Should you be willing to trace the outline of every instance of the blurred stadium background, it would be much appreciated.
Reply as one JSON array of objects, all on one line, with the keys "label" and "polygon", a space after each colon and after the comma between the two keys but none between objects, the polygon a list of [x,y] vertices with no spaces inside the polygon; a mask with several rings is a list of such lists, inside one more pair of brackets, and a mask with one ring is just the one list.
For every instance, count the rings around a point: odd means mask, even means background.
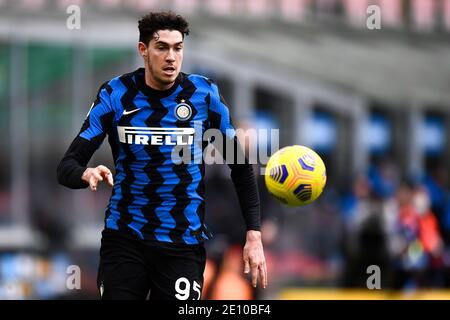
[{"label": "blurred stadium background", "polygon": [[[0,299],[94,299],[98,297],[95,285],[101,229],[110,189],[102,185],[96,194],[86,190],[72,191],[56,184],[56,167],[64,152],[79,129],[100,84],[106,80],[142,65],[136,47],[138,39],[137,20],[148,11],[171,9],[187,17],[191,25],[191,35],[187,38],[183,71],[201,73],[218,81],[238,127],[280,128],[280,146],[299,144],[310,146],[322,156],[328,169],[328,185],[319,200],[303,208],[286,208],[268,195],[260,175],[264,239],[270,284],[267,290],[253,290],[242,276],[241,252],[244,230],[237,200],[225,165],[207,166],[207,221],[216,238],[207,244],[209,258],[205,278],[204,297],[210,299],[243,299],[450,298],[450,219],[450,0],[125,0],[0,0],[0,230]],[[370,292],[366,289],[367,267],[373,263],[381,268],[381,291]],[[366,25],[367,7],[372,4],[381,7],[381,30],[369,30]],[[81,267],[81,290],[66,289],[67,268],[70,264]],[[66,25],[68,6],[74,4],[81,7],[81,29],[69,30]],[[92,164],[113,166],[107,141],[92,159]]]}]

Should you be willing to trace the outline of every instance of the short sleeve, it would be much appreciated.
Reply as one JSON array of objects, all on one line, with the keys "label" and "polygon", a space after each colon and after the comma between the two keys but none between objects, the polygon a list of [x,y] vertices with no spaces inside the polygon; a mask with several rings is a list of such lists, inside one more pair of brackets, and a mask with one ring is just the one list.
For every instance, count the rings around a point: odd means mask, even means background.
[{"label": "short sleeve", "polygon": [[234,126],[232,124],[229,109],[224,99],[220,93],[218,87],[215,83],[211,82],[211,88],[209,109],[208,116],[210,125],[209,126],[210,128],[219,129],[226,137],[231,139],[235,137],[236,134]]},{"label": "short sleeve", "polygon": [[79,133],[79,137],[83,138],[95,144],[97,148],[101,145],[107,133],[110,131],[114,117],[114,111],[112,107],[110,95],[112,90],[106,82],[99,89],[95,100],[92,104],[85,119],[84,123]]}]

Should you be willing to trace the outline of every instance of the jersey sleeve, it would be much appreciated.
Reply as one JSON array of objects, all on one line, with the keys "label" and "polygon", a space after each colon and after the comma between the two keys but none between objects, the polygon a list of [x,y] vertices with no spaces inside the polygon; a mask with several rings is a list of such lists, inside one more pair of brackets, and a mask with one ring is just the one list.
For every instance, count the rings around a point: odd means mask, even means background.
[{"label": "jersey sleeve", "polygon": [[[243,154],[244,152],[237,138],[235,129],[232,123],[228,106],[219,91],[218,87],[215,83],[211,83],[211,88],[209,110],[208,114],[209,124],[209,128],[219,129],[223,137],[222,141],[223,145],[215,149],[222,153],[222,156],[227,154],[226,150],[227,146],[233,146],[234,150],[234,159],[224,159],[231,170],[231,178],[236,191],[247,230],[260,230],[260,204],[259,193],[253,169],[247,158]],[[237,159],[244,159],[243,163],[239,163]],[[232,143],[228,142],[232,139]]]},{"label": "jersey sleeve", "polygon": [[220,93],[218,87],[215,83],[211,82],[211,92],[209,98],[210,101],[209,106],[208,116],[209,120],[209,128],[219,129],[226,137],[230,139],[234,138],[236,134],[234,126],[232,124],[229,109],[223,97]]},{"label": "jersey sleeve", "polygon": [[82,175],[86,169],[88,163],[95,151],[99,148],[107,133],[109,133],[112,126],[112,122],[114,117],[114,112],[111,105],[109,85],[105,84],[99,88],[96,98],[88,112],[80,131],[74,139],[65,153],[57,168],[57,179],[60,184],[73,189],[78,189],[85,188],[89,185],[81,179]]},{"label": "jersey sleeve", "polygon": [[113,117],[114,119],[114,111],[112,107],[110,95],[111,91],[109,85],[105,83],[99,89],[95,100],[92,104],[89,110],[82,127],[79,133],[79,137],[89,141],[95,145],[98,148],[111,128]]}]

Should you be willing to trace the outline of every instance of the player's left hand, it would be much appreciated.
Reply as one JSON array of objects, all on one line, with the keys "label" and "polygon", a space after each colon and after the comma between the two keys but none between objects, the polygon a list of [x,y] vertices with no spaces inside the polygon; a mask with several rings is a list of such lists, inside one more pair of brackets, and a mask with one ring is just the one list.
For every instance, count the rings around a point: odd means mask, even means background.
[{"label": "player's left hand", "polygon": [[244,268],[244,273],[249,274],[247,273],[251,272],[252,281],[252,285],[256,288],[259,277],[260,283],[264,289],[267,287],[267,270],[261,237],[260,231],[250,230],[247,231],[246,242],[243,252]]}]

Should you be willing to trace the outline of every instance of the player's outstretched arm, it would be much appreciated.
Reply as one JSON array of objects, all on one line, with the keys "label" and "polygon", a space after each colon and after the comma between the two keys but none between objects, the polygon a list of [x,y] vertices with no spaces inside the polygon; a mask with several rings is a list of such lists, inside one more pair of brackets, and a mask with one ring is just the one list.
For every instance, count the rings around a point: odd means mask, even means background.
[{"label": "player's outstretched arm", "polygon": [[[236,164],[236,158],[234,164],[229,164],[231,171],[231,177],[236,190],[240,205],[247,228],[246,241],[243,252],[244,268],[244,273],[251,273],[252,284],[255,288],[259,282],[261,287],[266,288],[268,282],[267,275],[267,271],[264,252],[261,238],[260,225],[260,205],[258,189],[252,166],[245,157],[245,163],[241,164]],[[234,141],[234,146],[236,154],[244,152],[241,147],[235,136]]]},{"label": "player's outstretched arm", "polygon": [[[219,129],[223,136],[223,145],[218,145],[218,141],[213,142],[218,152],[221,153],[231,170],[231,176],[238,198],[247,229],[246,242],[243,253],[244,265],[244,272],[247,273],[251,272],[253,286],[256,287],[259,279],[264,289],[267,285],[267,271],[261,238],[260,225],[260,203],[258,189],[254,173],[251,165],[245,155],[244,151],[240,145],[231,122],[229,110],[215,83],[209,81],[212,91],[210,97],[209,112],[210,128]],[[227,147],[231,145],[235,152],[231,152],[232,159],[227,159]],[[239,162],[244,159],[243,163]]]},{"label": "player's outstretched arm", "polygon": [[100,88],[97,94],[97,98],[92,105],[84,121],[82,128],[67,150],[59,164],[57,170],[57,177],[60,184],[73,189],[80,189],[90,187],[95,191],[99,181],[103,181],[105,177],[112,186],[112,176],[110,170],[104,166],[99,166],[95,168],[87,168],[87,165],[94,153],[100,146],[107,134],[108,130],[111,126],[114,115],[114,110],[112,109],[109,96],[110,88],[108,84],[104,83]]},{"label": "player's outstretched arm", "polygon": [[89,184],[89,188],[90,187],[92,191],[96,191],[99,182],[106,180],[107,183],[111,186],[113,186],[114,182],[113,181],[113,177],[111,172],[107,167],[103,165],[100,165],[94,168],[87,168],[84,172],[81,178],[84,181]]},{"label": "player's outstretched arm", "polygon": [[92,168],[86,166],[95,151],[97,147],[89,141],[79,137],[76,137],[66,152],[57,169],[57,176],[60,184],[73,189],[78,189],[90,187],[92,191],[96,191],[99,182],[106,180],[109,185],[113,186],[113,176],[109,168],[103,165]]}]

